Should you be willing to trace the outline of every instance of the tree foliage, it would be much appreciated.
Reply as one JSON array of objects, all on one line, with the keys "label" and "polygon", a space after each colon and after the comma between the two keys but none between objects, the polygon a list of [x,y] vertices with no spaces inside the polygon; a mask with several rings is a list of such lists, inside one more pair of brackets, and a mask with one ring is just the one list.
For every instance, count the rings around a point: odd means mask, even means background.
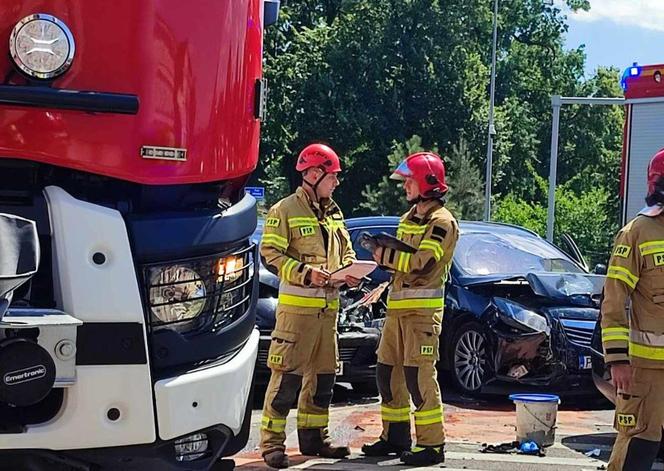
[{"label": "tree foliage", "polygon": [[[345,171],[344,182],[335,196],[348,216],[370,213],[399,214],[404,204],[401,187],[386,179],[392,169],[412,146],[429,150],[437,148],[446,159],[451,188],[449,205],[463,218],[480,218],[486,148],[493,1],[484,0],[292,0],[284,2],[278,25],[267,30],[265,72],[270,85],[268,120],[264,125],[260,167],[254,177],[266,187],[270,203],[290,192],[300,181],[293,168],[298,151],[312,141],[329,142],[341,155]],[[589,79],[584,76],[584,48],[565,50],[566,17],[559,7],[545,5],[542,0],[500,0],[496,101],[496,134],[494,157],[495,216],[513,221],[512,214],[525,214],[540,228],[545,222],[546,190],[537,181],[548,174],[551,133],[551,95],[580,96],[620,96],[616,70],[599,68]],[[618,173],[623,112],[619,107],[568,107],[561,114],[559,172],[561,198],[580,204],[599,198],[609,220],[596,238],[588,234],[594,223],[589,219],[577,221],[584,227],[570,227],[585,251],[604,252],[617,218]],[[577,207],[561,200],[557,213],[561,225]],[[589,9],[587,0],[566,0],[571,9]]]}]

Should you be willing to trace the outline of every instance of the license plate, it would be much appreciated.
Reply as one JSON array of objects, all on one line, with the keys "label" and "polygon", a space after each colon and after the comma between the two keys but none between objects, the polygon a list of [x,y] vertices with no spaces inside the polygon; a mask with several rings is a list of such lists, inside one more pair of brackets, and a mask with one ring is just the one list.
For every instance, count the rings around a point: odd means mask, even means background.
[{"label": "license plate", "polygon": [[339,361],[337,365],[336,375],[338,376],[342,376],[344,373],[344,363],[343,361]]},{"label": "license plate", "polygon": [[591,356],[579,355],[579,369],[584,370],[591,369],[592,367],[592,361]]}]

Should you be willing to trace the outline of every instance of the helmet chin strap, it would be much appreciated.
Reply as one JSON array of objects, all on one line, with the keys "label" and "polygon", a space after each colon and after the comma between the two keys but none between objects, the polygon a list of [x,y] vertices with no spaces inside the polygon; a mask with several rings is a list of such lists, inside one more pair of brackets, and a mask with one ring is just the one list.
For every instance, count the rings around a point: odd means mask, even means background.
[{"label": "helmet chin strap", "polygon": [[416,198],[411,199],[407,199],[408,204],[413,205],[418,203],[424,200],[422,198],[421,196],[417,196]]},{"label": "helmet chin strap", "polygon": [[315,196],[315,202],[319,204],[320,204],[321,199],[319,195],[317,190],[319,185],[326,176],[327,175],[323,169],[323,172],[319,178],[318,178],[314,184],[309,183],[304,177],[303,179],[303,183],[304,183],[310,187],[313,192]]},{"label": "helmet chin strap", "polygon": [[659,177],[655,185],[655,191],[646,197],[646,202],[648,206],[653,206],[658,204],[660,205],[664,205],[664,177]]},{"label": "helmet chin strap", "polygon": [[408,204],[414,205],[415,204],[422,202],[430,201],[435,200],[439,200],[442,202],[445,195],[444,194],[442,195],[438,195],[430,197],[424,197],[421,195],[419,195],[415,198],[411,199],[407,199]]}]

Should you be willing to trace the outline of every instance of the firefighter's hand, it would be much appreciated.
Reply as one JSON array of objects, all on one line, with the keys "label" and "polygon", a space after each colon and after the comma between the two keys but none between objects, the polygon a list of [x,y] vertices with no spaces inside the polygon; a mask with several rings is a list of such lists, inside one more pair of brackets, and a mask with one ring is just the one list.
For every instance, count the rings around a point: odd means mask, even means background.
[{"label": "firefighter's hand", "polygon": [[324,270],[316,268],[311,268],[311,285],[319,287],[323,287],[327,285],[329,281],[330,277],[330,273]]},{"label": "firefighter's hand", "polygon": [[379,264],[381,263],[382,255],[383,257],[384,247],[380,246],[377,246],[373,252],[373,259]]},{"label": "firefighter's hand", "polygon": [[362,279],[353,277],[351,276],[346,276],[345,279],[345,283],[349,288],[353,288],[357,286],[361,283]]},{"label": "firefighter's hand", "polygon": [[616,387],[618,391],[630,391],[632,386],[632,368],[630,364],[624,363],[620,363],[611,365],[611,370],[612,384]]}]

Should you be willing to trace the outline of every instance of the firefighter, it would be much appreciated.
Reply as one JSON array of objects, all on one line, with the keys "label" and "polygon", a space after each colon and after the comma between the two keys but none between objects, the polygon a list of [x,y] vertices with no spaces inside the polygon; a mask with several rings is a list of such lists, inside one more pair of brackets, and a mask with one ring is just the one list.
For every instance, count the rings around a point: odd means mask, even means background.
[{"label": "firefighter", "polygon": [[[328,411],[332,395],[337,367],[337,317],[339,306],[339,287],[330,283],[330,273],[355,261],[355,256],[342,213],[330,196],[339,184],[337,175],[341,170],[339,158],[332,148],[322,144],[313,144],[302,149],[295,168],[302,176],[302,184],[295,193],[276,203],[269,211],[265,222],[260,252],[264,265],[280,277],[280,285],[275,327],[273,331],[267,364],[272,371],[265,398],[261,430],[261,449],[264,460],[270,467],[285,468],[289,465],[284,445],[287,416],[300,388],[297,421],[298,440],[301,454],[343,459],[351,453],[347,446],[332,446],[328,434]],[[348,276],[346,285],[355,286],[361,281]]]},{"label": "firefighter", "polygon": [[[399,239],[414,248],[414,252],[378,247],[373,252],[374,259],[382,266],[394,271],[392,284],[388,297],[388,310],[378,349],[377,382],[382,401],[381,412],[383,430],[379,441],[361,448],[367,456],[387,456],[394,453],[400,454],[402,462],[409,465],[423,466],[444,462],[444,449],[443,408],[435,365],[439,357],[439,341],[444,303],[444,287],[453,253],[458,237],[458,226],[454,217],[444,206],[447,189],[444,164],[438,155],[428,152],[412,154],[399,165],[390,178],[403,181],[407,200],[413,206],[400,220],[397,233]],[[415,447],[411,448],[411,414],[409,396],[415,407],[414,415],[417,441]]]},{"label": "firefighter", "polygon": [[[618,233],[609,264],[601,310],[602,339],[606,363],[610,369],[612,381],[617,390],[614,426],[618,433],[607,469],[633,471],[650,470],[659,449],[664,425],[664,403],[660,395],[664,382],[664,165],[664,148],[652,158],[649,165],[647,179],[648,185],[647,206]],[[626,310],[626,301],[632,303],[628,314]]]}]

